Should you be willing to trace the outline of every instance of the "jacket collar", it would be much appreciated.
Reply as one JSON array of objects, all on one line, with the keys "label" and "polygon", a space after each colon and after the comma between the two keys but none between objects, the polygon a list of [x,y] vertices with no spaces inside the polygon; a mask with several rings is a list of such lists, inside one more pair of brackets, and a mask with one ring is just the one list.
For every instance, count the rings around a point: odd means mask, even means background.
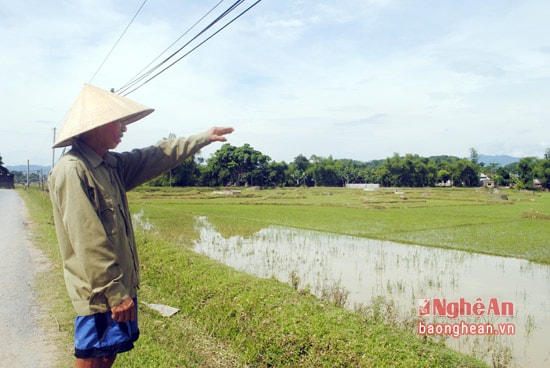
[{"label": "jacket collar", "polygon": [[110,152],[105,153],[104,157],[99,156],[98,154],[81,140],[77,138],[73,138],[72,143],[72,149],[82,154],[83,157],[90,163],[93,168],[97,168],[99,166],[104,162],[112,167],[116,167],[116,160]]}]

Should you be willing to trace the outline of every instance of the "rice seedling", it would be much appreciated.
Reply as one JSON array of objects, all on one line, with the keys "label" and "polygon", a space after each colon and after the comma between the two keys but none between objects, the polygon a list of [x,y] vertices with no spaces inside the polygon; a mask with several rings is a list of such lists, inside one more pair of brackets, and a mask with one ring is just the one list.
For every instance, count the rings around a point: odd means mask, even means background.
[{"label": "rice seedling", "polygon": [[535,320],[535,316],[532,314],[528,314],[525,319],[525,331],[526,337],[530,337],[536,327]]}]

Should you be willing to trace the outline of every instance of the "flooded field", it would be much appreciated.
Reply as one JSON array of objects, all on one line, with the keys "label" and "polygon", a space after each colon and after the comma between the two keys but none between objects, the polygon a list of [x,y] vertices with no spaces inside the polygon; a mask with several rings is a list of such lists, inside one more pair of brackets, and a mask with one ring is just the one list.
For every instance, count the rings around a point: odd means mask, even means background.
[{"label": "flooded field", "polygon": [[550,266],[540,265],[523,260],[483,255],[458,251],[400,244],[326,233],[279,227],[268,227],[246,238],[240,237],[223,238],[205,218],[201,217],[196,220],[201,235],[195,242],[195,251],[235,268],[260,277],[272,277],[320,296],[331,297],[350,310],[359,309],[381,299],[394,306],[399,319],[414,332],[432,335],[435,339],[443,339],[450,347],[485,360],[492,366],[529,367],[550,367]]}]

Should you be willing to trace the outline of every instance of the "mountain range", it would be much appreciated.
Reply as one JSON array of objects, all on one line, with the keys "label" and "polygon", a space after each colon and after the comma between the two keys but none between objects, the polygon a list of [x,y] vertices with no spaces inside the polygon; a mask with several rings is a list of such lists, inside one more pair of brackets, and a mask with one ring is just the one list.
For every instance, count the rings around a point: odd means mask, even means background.
[{"label": "mountain range", "polygon": [[[33,165],[29,165],[29,172],[34,173],[32,172],[36,173],[38,171],[42,170],[42,173],[45,174],[49,173],[50,169],[50,166]],[[5,169],[6,168],[11,172],[17,171],[25,173],[27,172],[27,165],[15,165],[13,166],[5,166]]]},{"label": "mountain range", "polygon": [[487,165],[493,163],[498,164],[501,166],[505,166],[512,163],[519,162],[521,158],[505,155],[489,155],[479,154],[478,160],[481,164],[481,161]]}]

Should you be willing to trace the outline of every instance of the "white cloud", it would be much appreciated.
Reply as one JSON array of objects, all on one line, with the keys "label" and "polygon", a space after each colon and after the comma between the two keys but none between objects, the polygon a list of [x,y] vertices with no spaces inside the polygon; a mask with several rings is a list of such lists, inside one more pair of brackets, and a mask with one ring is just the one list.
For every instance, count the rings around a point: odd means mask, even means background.
[{"label": "white cloud", "polygon": [[[120,150],[150,144],[172,132],[185,135],[203,131],[212,125],[231,124],[237,128],[230,142],[237,145],[248,143],[274,159],[290,161],[299,154],[353,158],[363,160],[385,158],[394,152],[467,156],[469,147],[476,147],[479,153],[541,155],[547,147],[550,88],[550,43],[546,36],[550,30],[546,17],[550,6],[545,0],[472,2],[347,0],[338,2],[278,0],[263,2],[175,66],[128,97],[158,109],[153,115],[131,126]],[[52,129],[58,127],[83,83],[88,82],[142,1],[56,1],[3,2],[0,6],[3,83],[0,107],[4,113],[0,133],[0,153],[7,164],[19,164],[28,158],[43,164],[49,164]],[[93,82],[102,88],[120,87],[146,65],[216,3],[159,1],[147,3]]]}]

